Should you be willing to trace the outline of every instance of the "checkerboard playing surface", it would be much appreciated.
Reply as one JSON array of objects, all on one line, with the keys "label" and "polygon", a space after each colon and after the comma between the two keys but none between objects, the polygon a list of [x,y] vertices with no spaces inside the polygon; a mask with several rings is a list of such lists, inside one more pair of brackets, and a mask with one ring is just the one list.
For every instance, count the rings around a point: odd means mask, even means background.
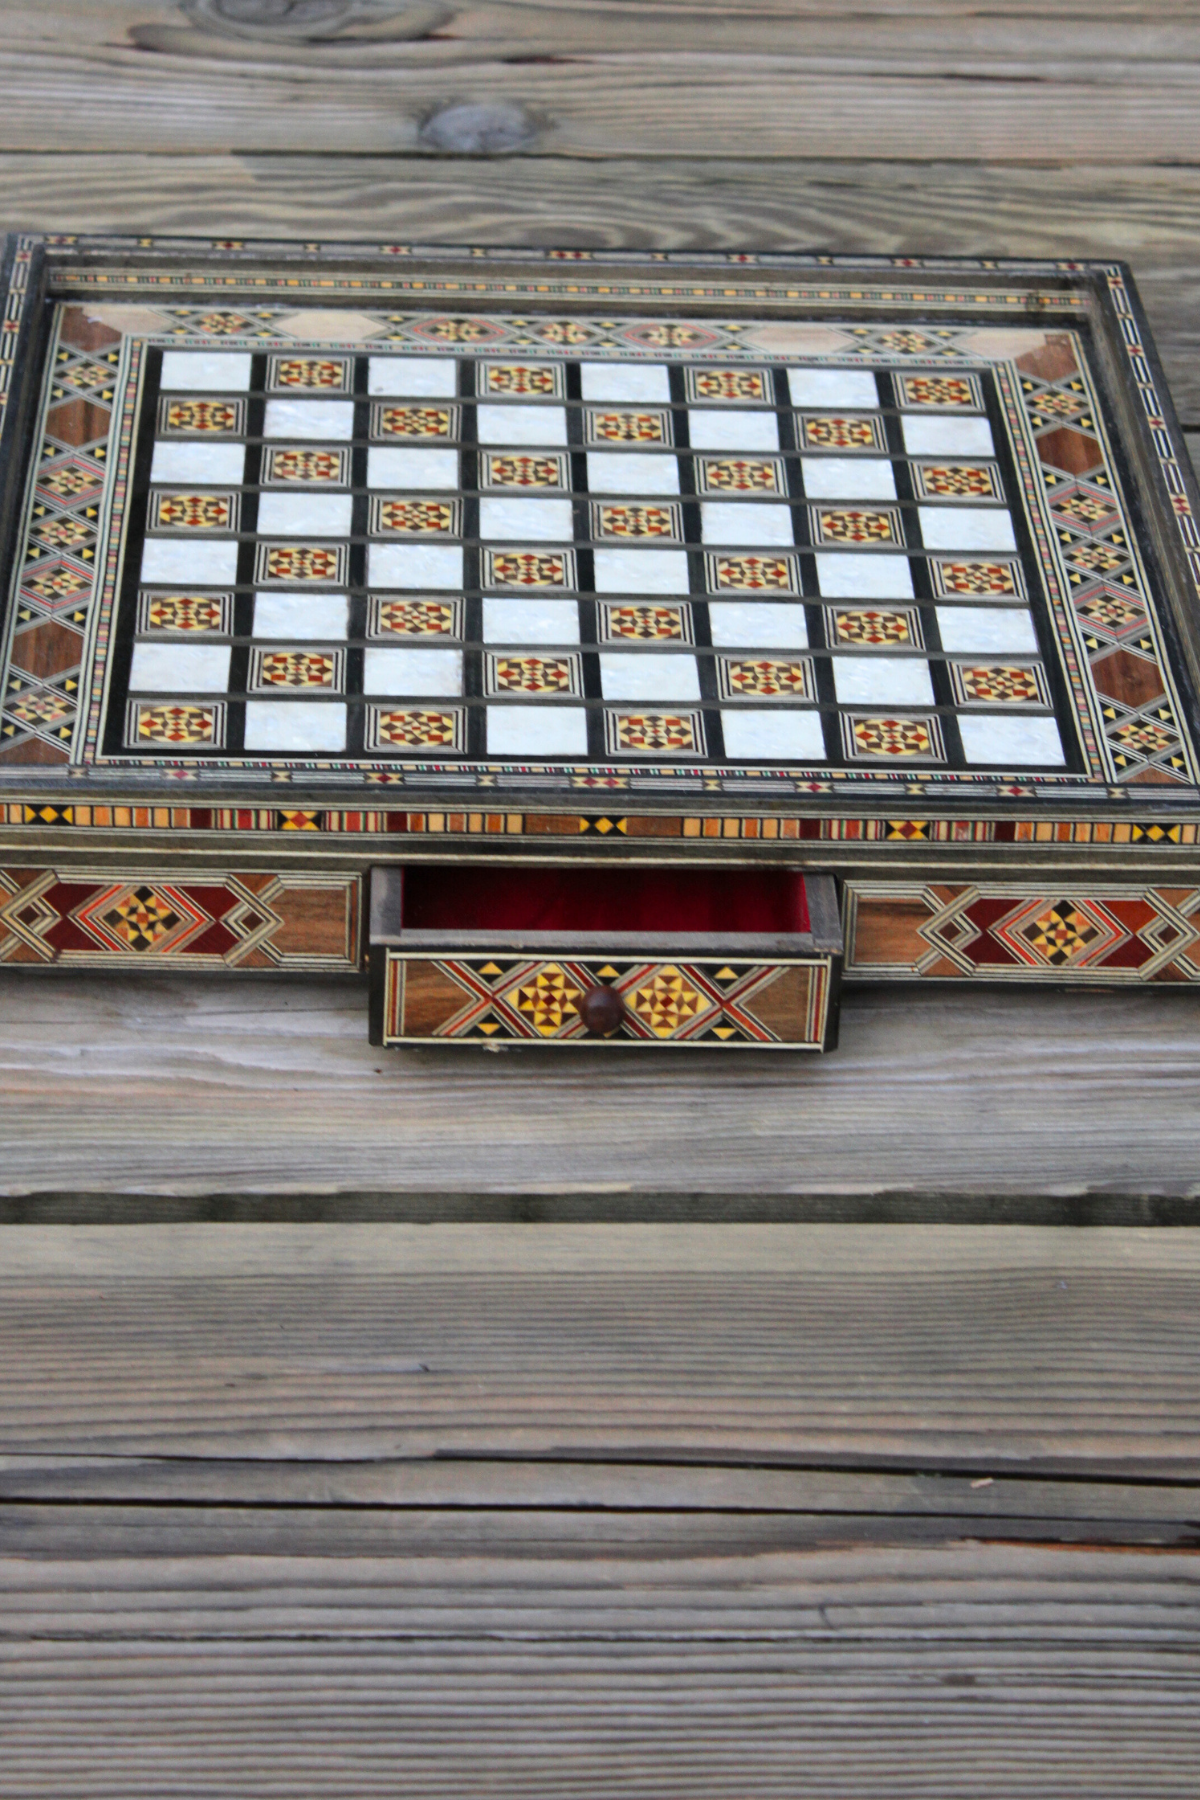
[{"label": "checkerboard playing surface", "polygon": [[822,365],[765,366],[470,354],[273,353],[214,348],[151,351],[135,450],[130,536],[104,733],[107,751],[262,760],[759,765],[1065,769],[1070,755],[1035,565],[991,370],[911,373]]}]

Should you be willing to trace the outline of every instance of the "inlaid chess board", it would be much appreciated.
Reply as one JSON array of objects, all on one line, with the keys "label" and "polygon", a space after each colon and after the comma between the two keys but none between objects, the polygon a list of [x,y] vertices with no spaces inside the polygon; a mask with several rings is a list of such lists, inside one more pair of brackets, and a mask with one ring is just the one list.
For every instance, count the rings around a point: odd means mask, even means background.
[{"label": "inlaid chess board", "polygon": [[[1119,264],[487,251],[48,238],[8,240],[0,377],[4,411],[0,532],[8,558],[0,685],[0,960],[207,955],[226,966],[355,965],[369,867],[438,860],[778,865],[838,879],[849,976],[1190,981],[1200,978],[1198,496],[1128,274]],[[204,896],[180,871],[213,872]]]},{"label": "inlaid chess board", "polygon": [[[450,760],[735,766],[1082,769],[1083,761],[1056,676],[1051,631],[991,369],[907,373],[789,359],[766,365],[693,355],[676,360],[426,353],[284,354],[203,348],[151,349],[139,399],[126,564],[100,755],[400,764]],[[1113,503],[1090,495],[1071,504],[1088,526],[1113,517]]]},{"label": "inlaid chess board", "polygon": [[122,293],[49,302],[36,431],[41,450],[24,495],[22,566],[10,609],[0,766],[67,767],[100,784],[157,771],[202,781],[553,787],[589,778],[636,782],[641,789],[801,792],[991,792],[1016,782],[1063,793],[1128,781],[1194,786],[1196,762],[1149,565],[1100,383],[1093,324],[1069,283],[1048,323],[990,319],[1007,294],[956,295],[952,325],[945,296],[924,298],[929,318],[887,325],[668,306],[654,318],[639,304],[605,317],[579,281],[575,304],[531,315],[496,303],[461,316],[425,306],[307,309],[276,294],[249,308],[178,305],[149,271],[112,279]]}]

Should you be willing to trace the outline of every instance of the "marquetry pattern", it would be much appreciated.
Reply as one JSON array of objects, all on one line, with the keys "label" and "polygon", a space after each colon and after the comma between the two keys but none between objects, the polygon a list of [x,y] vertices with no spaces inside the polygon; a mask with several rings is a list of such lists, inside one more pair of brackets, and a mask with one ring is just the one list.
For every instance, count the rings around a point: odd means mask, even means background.
[{"label": "marquetry pattern", "polygon": [[[697,353],[738,364],[747,358],[743,324],[712,319],[696,322],[579,316],[462,314],[453,310],[458,271],[418,282],[423,311],[378,313],[379,334],[398,347],[510,346],[519,354],[538,342],[552,354],[567,345],[596,354]],[[920,283],[923,258],[882,261],[896,322],[842,328],[859,355],[897,362],[943,363],[963,357],[967,324],[908,324],[906,315],[927,315],[937,303]],[[1153,370],[1120,266],[1093,265],[1104,281],[1171,503],[1182,546],[1200,592],[1200,535],[1177,449],[1167,428]],[[254,342],[275,336],[274,310],[260,304],[234,308],[220,291],[225,276],[212,273],[213,300],[179,304],[172,288],[206,286],[205,273],[145,270],[131,284],[158,307],[164,331],[192,341],[203,336]],[[1043,466],[1091,480],[1091,470],[1071,435],[1056,449],[1041,440],[1060,431],[1086,436],[1095,412],[1090,395],[1070,391],[1070,368],[1065,366],[1031,371],[1038,384],[1030,410]],[[1177,728],[1174,700],[1164,679],[1170,717],[1154,717],[1149,730],[1141,733],[1128,701],[1119,697],[1104,724],[1124,779],[1177,780],[1170,738]],[[863,298],[845,258],[823,258],[815,286],[816,260],[794,256],[786,260],[797,305],[850,306]],[[972,408],[977,398],[961,371],[920,369],[898,381],[898,399],[908,410]],[[554,262],[566,253],[528,252],[530,259],[543,264],[524,285],[506,286],[481,269],[474,290],[501,303],[511,294],[564,295],[581,291],[574,268],[569,282]],[[111,356],[84,358],[90,366],[63,369],[55,392],[105,392]],[[20,240],[6,305],[14,327],[23,312],[32,240]],[[417,291],[390,274],[386,277],[355,278],[352,295],[360,306],[373,290]],[[659,291],[643,272],[629,282],[606,280],[602,292],[613,300]],[[709,283],[670,278],[676,291],[712,302],[725,292],[719,272]],[[995,305],[984,279],[953,297],[960,309]],[[1120,546],[1071,559],[1075,574],[1095,576]],[[330,284],[322,277],[301,277],[294,283],[294,296],[325,296]],[[763,281],[743,287],[744,298],[772,299],[775,289]],[[80,271],[79,285],[104,290],[104,270]],[[388,259],[423,254],[416,246],[384,246]],[[754,263],[754,256],[715,257],[715,263]],[[1160,661],[1155,630],[1149,630],[1151,663]],[[571,262],[589,265],[593,253],[572,250]],[[9,334],[4,361],[10,359],[16,331]],[[1077,295],[1064,298],[1068,307],[1082,304]],[[437,313],[438,295],[451,310]]]},{"label": "marquetry pattern", "polygon": [[1200,889],[1186,886],[1107,886],[1086,880],[1059,884],[914,884],[855,880],[847,883],[845,897],[846,975],[878,979],[970,979],[1095,983],[1200,982]]},{"label": "marquetry pattern", "polygon": [[[0,825],[69,832],[191,832],[263,835],[301,831],[343,837],[376,836],[552,838],[588,835],[710,842],[811,842],[888,845],[901,852],[906,846],[1012,844],[1052,847],[1096,845],[1130,852],[1200,845],[1198,821],[1114,816],[1077,819],[841,815],[818,817],[769,813],[703,814],[500,810],[246,806],[196,806],[20,800],[0,803]],[[612,793],[629,788],[629,777],[612,777]]]},{"label": "marquetry pattern", "polygon": [[26,531],[25,551],[13,609],[12,632],[0,701],[0,765],[13,762],[64,766],[70,759],[79,717],[85,638],[98,583],[101,504],[114,460],[123,474],[129,453],[128,427],[117,437],[118,420],[113,410],[122,334],[88,319],[83,308],[69,307],[61,312],[51,365],[51,383],[42,428],[37,483]]},{"label": "marquetry pattern", "polygon": [[[835,995],[833,958],[820,956],[774,961],[727,961],[718,958],[677,961],[601,957],[427,956],[387,950],[385,971],[384,1038],[385,1043],[528,1041],[594,1045],[600,1043],[822,1049],[829,1034]],[[588,1033],[579,1009],[585,993],[598,986],[613,988],[624,1000],[624,1019],[611,1038]]]},{"label": "marquetry pattern", "polygon": [[360,962],[361,877],[352,874],[295,876],[264,872],[161,874],[144,869],[126,874],[57,868],[0,868],[0,962],[143,967],[165,963],[192,968],[301,969],[353,972]]},{"label": "marquetry pattern", "polygon": [[[1042,549],[1075,616],[1087,658],[1080,694],[1096,722],[1100,753],[1117,780],[1161,785],[1197,779],[1153,605],[1147,575],[1133,535],[1126,524],[1089,377],[1066,339],[1049,348],[1018,359],[1019,399],[1033,434],[1050,525]],[[1182,487],[1175,507],[1184,506],[1187,526],[1193,525]]]},{"label": "marquetry pattern", "polygon": [[[1065,672],[1090,774],[1125,784],[1192,780],[1190,753],[1136,542],[1125,518],[1091,380],[1068,333],[1054,333],[1001,380],[1003,404],[1023,408],[1036,450],[1033,485],[1044,494],[1045,539],[1036,546],[1079,624],[1087,666]],[[16,634],[41,633],[6,670],[0,759],[60,762],[75,742],[85,675],[81,649],[96,567],[110,449],[85,440],[66,457],[48,437],[46,463],[28,524],[25,598],[54,607],[52,636],[40,611],[15,615]],[[679,449],[677,397],[714,419],[780,403],[782,371],[736,353],[736,331],[667,320],[602,326],[635,352],[687,357],[671,404],[582,405],[584,444]],[[478,361],[473,394],[556,408],[567,399],[565,355],[598,341],[596,322],[538,316],[519,350],[503,318],[386,315],[389,342],[464,346]],[[897,324],[846,328],[859,342],[857,354],[891,367],[894,404],[906,415],[981,415],[990,378],[964,368],[954,329]],[[221,303],[162,311],[191,343],[207,334],[222,345],[244,339],[266,347],[267,392],[328,403],[353,389],[359,351],[297,351],[270,343],[271,305],[231,308]],[[952,781],[964,753],[932,713],[874,705],[852,715],[839,699],[841,758],[903,773],[912,762],[939,760]],[[127,353],[118,333],[68,308],[53,349],[47,418],[61,406],[106,407],[111,418]],[[949,669],[949,705],[976,713],[1049,710],[1056,701],[1041,669],[991,658]],[[806,542],[846,550],[904,548],[903,513],[894,507],[842,503],[809,507]],[[799,559],[783,551],[705,552],[703,586],[713,595],[800,595]],[[302,542],[259,544],[253,579],[265,586],[343,586],[350,574],[343,545]],[[150,496],[152,525],[169,534],[230,534],[239,527],[239,495],[197,488],[158,489]],[[910,457],[916,497],[938,502],[1005,502],[998,466],[990,461]],[[467,415],[456,402],[372,401],[369,432],[376,441],[459,442]],[[482,577],[509,591],[576,591],[579,576],[569,553],[533,546],[484,552]],[[964,556],[928,558],[937,599],[1023,597],[1017,561]],[[168,396],[157,426],[164,437],[220,438],[246,431],[245,406],[236,396]],[[850,407],[794,411],[795,448],[848,455],[884,447],[866,440],[881,421]],[[680,543],[674,502],[625,498],[595,504],[594,537]],[[694,457],[697,493],[770,494],[782,470],[780,458],[732,453]],[[455,501],[386,495],[371,518],[378,535],[456,536]],[[265,453],[262,483],[341,484],[347,479],[348,451],[300,446]],[[522,489],[569,479],[568,457],[540,448],[489,453],[478,462],[507,459],[506,474]],[[708,715],[695,715],[694,755],[717,759],[722,743]],[[606,754],[642,754],[621,742],[623,727],[614,715],[602,721]],[[219,747],[222,733],[196,730],[174,741]],[[1175,497],[1183,534],[1192,527],[1184,493]],[[137,713],[142,749],[159,726]],[[811,707],[817,697],[794,686],[789,703]],[[206,706],[200,695],[178,695],[179,706]],[[638,716],[668,718],[661,703]],[[866,647],[886,655],[889,637]]]}]

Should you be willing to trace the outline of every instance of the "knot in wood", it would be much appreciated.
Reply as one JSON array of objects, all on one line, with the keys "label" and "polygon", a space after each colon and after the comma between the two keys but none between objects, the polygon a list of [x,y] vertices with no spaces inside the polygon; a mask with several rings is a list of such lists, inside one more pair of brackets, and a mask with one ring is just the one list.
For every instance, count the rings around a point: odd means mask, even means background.
[{"label": "knot in wood", "polygon": [[419,141],[423,147],[443,153],[466,155],[500,155],[523,149],[532,144],[539,132],[536,123],[525,109],[513,103],[497,102],[457,103],[444,107],[425,120],[419,131]]},{"label": "knot in wood", "polygon": [[447,9],[439,4],[431,5],[422,0],[180,0],[185,14],[203,30],[242,37],[318,41],[364,32],[385,37],[412,37],[434,28],[447,17]]}]

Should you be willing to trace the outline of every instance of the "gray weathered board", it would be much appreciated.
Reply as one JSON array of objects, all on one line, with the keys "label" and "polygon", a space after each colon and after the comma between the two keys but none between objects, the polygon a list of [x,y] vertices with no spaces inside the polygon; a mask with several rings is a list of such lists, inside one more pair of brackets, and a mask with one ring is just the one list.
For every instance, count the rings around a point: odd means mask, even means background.
[{"label": "gray weathered board", "polygon": [[[1200,1229],[1044,1230],[1024,1225],[353,1224],[355,1218],[885,1217],[1187,1219],[1200,1186],[1200,1010],[1190,994],[855,990],[846,997],[841,1051],[821,1063],[629,1061],[371,1051],[356,984],[0,975],[0,1796],[7,1800],[356,1800],[401,1794],[495,1800],[905,1800],[1193,1800],[1200,1770],[1196,1544],[1200,1543]],[[1200,431],[1200,29],[1193,0],[1002,0],[984,12],[962,0],[612,0],[376,8],[374,42],[305,43],[201,30],[168,0],[0,0],[0,164],[6,228],[541,244],[1116,256],[1133,263],[1185,424]],[[337,1219],[337,1223],[23,1226],[14,1220],[225,1217]]]},{"label": "gray weathered board", "polygon": [[577,1050],[569,1060],[550,1048],[378,1050],[366,1043],[366,982],[229,975],[197,977],[13,969],[0,973],[0,1115],[4,1119],[0,1220],[225,1217],[949,1218],[1104,1221],[1200,1220],[1200,997],[1188,991],[1034,992],[945,986],[850,988],[844,996],[840,1050],[812,1061],[755,1052],[712,1060]]},{"label": "gray weathered board", "polygon": [[1184,1799],[1200,1765],[1196,1535],[1200,1495],[1200,1233],[1007,1227],[204,1225],[5,1229],[0,1285],[0,1794],[13,1799],[137,1796],[565,1795],[581,1800],[893,1795]]}]

